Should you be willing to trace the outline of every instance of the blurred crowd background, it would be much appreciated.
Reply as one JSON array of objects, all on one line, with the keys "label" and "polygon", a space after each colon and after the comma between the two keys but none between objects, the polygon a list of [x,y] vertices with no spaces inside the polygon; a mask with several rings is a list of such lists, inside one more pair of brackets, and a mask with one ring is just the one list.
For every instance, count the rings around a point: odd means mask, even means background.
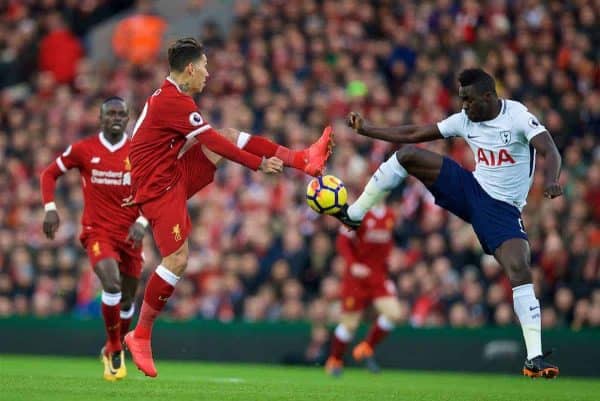
[{"label": "blurred crowd background", "polygon": [[[543,199],[543,160],[539,158],[533,185],[523,216],[531,243],[534,284],[542,305],[543,327],[600,328],[600,4],[596,1],[449,1],[272,0],[259,2],[231,1],[235,19],[227,33],[216,23],[206,23],[196,34],[208,47],[209,82],[198,102],[203,115],[213,126],[232,127],[267,136],[296,149],[309,145],[329,123],[333,125],[337,144],[327,172],[343,178],[354,200],[378,164],[395,148],[388,144],[359,137],[344,125],[345,114],[354,109],[380,125],[434,123],[459,110],[456,75],[463,68],[481,66],[496,77],[500,96],[521,101],[548,127],[563,155],[562,183],[566,195],[551,201]],[[0,0],[0,316],[73,314],[83,317],[99,315],[99,287],[78,240],[82,196],[78,174],[71,171],[58,182],[57,201],[62,224],[56,241],[49,242],[41,233],[42,211],[38,173],[72,142],[98,132],[99,107],[103,99],[118,94],[129,101],[132,126],[146,99],[168,74],[161,35],[166,24],[149,1],[56,0],[22,1]],[[333,218],[314,214],[303,202],[307,177],[291,171],[272,179],[230,163],[219,168],[215,182],[192,199],[189,206],[193,220],[188,268],[167,308],[171,319],[311,320],[314,324],[314,342],[326,338],[325,325],[335,322],[339,312],[338,291],[344,263],[334,248],[339,225]],[[510,285],[500,266],[482,251],[470,226],[434,205],[432,197],[420,183],[410,179],[388,199],[399,217],[394,228],[396,246],[388,263],[403,306],[403,322],[415,326],[472,327],[515,324]],[[131,11],[114,32],[114,62],[91,62],[86,34],[97,24],[123,10]],[[468,168],[473,168],[473,156],[462,139],[425,144],[428,149],[448,154]],[[137,17],[153,19],[151,36],[141,35],[146,47],[122,46],[123,37],[132,37]],[[160,262],[150,234],[145,241],[145,277]],[[189,7],[202,10],[203,1],[190,1]]]}]

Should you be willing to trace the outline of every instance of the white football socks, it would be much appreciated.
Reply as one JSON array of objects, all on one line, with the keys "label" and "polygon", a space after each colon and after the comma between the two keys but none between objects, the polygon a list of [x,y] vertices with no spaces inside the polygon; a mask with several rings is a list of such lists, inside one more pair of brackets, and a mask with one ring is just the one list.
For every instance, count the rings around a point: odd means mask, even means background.
[{"label": "white football socks", "polygon": [[524,340],[527,350],[527,360],[542,355],[541,332],[541,309],[540,304],[535,296],[533,284],[525,284],[513,288],[513,297],[514,309],[519,319],[522,328]]},{"label": "white football socks", "polygon": [[361,221],[366,213],[376,204],[377,204],[405,179],[408,174],[406,170],[399,163],[395,152],[389,159],[380,165],[378,169],[373,175],[365,187],[362,193],[359,197],[348,209],[348,215],[352,220]]}]

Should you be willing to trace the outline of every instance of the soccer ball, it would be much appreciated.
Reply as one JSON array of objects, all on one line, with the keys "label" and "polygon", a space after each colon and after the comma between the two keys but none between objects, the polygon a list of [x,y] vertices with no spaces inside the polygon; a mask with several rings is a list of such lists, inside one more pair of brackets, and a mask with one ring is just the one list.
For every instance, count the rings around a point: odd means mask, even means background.
[{"label": "soccer ball", "polygon": [[306,199],[309,206],[318,213],[323,214],[335,214],[347,203],[347,191],[342,181],[337,177],[330,175],[326,175],[313,178],[308,185],[306,193]]}]

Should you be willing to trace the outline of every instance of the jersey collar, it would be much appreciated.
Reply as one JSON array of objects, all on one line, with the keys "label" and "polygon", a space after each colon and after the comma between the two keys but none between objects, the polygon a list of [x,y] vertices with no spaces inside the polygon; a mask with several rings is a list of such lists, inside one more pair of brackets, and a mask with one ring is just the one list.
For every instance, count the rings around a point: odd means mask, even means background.
[{"label": "jersey collar", "polygon": [[121,140],[115,144],[111,144],[105,137],[102,131],[99,134],[99,139],[102,145],[108,150],[112,153],[113,153],[122,148],[125,144],[127,139],[127,135],[124,133]]},{"label": "jersey collar", "polygon": [[183,93],[178,84],[169,76],[167,76],[166,79],[169,82],[181,93]]}]

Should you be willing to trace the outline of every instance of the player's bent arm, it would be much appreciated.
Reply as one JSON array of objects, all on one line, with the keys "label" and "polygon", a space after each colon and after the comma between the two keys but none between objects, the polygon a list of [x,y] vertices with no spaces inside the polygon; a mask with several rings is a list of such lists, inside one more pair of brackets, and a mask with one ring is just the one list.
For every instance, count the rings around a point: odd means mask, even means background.
[{"label": "player's bent arm", "polygon": [[435,124],[423,126],[411,125],[406,125],[395,127],[377,127],[365,122],[361,128],[357,129],[357,131],[360,135],[395,143],[417,143],[431,141],[444,138]]},{"label": "player's bent arm", "polygon": [[551,136],[548,131],[544,131],[532,137],[530,143],[545,159],[545,164],[544,178],[545,182],[544,187],[544,195],[549,198],[553,198],[562,195],[562,188],[558,182],[559,178],[562,160],[559,152]]}]

